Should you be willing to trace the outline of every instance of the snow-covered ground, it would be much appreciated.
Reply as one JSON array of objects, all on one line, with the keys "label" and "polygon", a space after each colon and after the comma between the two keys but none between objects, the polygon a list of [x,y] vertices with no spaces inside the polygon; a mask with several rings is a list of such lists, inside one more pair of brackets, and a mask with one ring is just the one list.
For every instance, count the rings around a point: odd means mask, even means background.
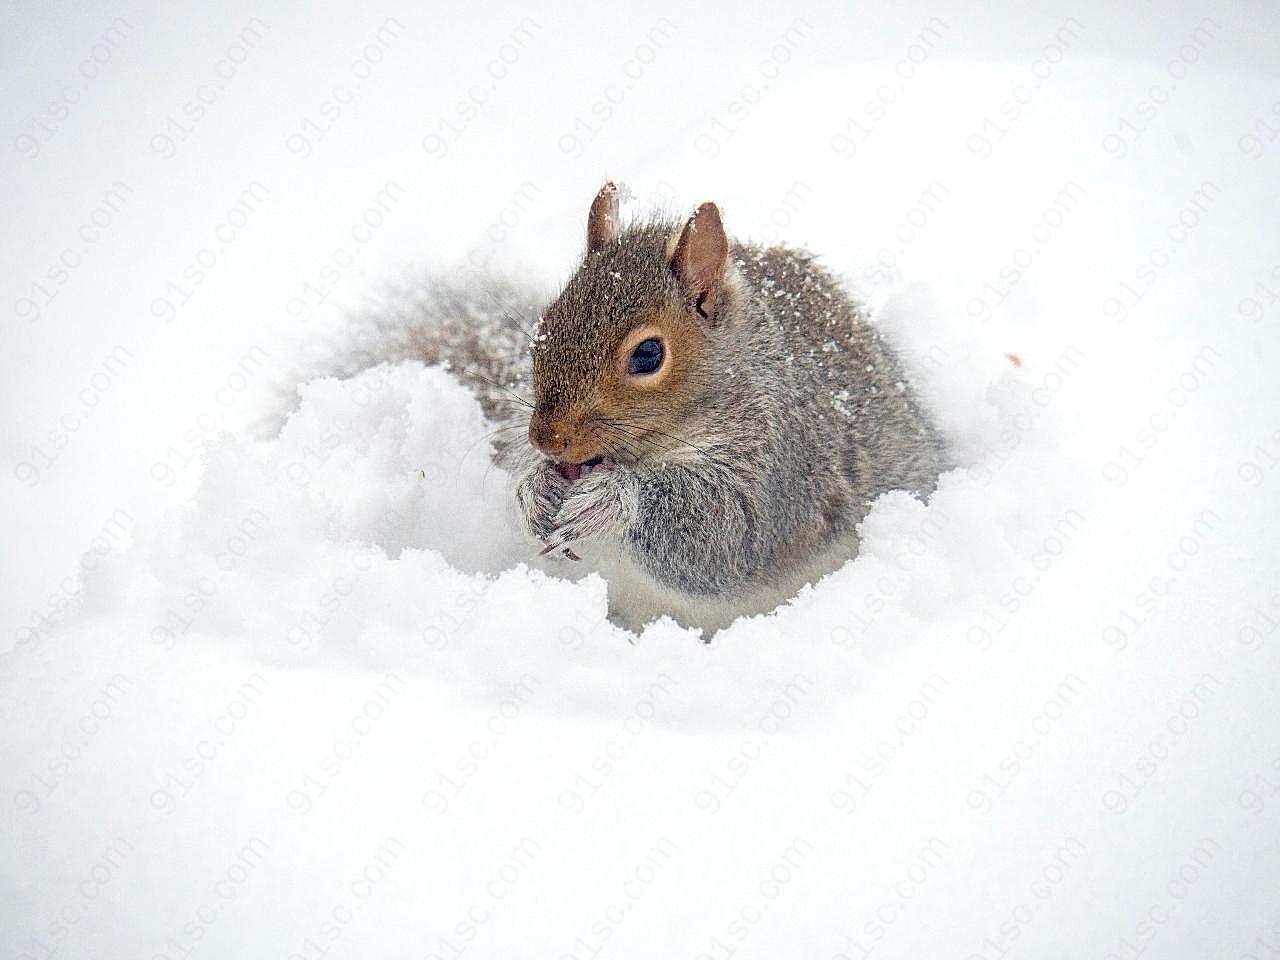
[{"label": "snow-covered ground", "polygon": [[[1280,956],[1280,335],[1280,17],[1274,4],[919,6],[729,4],[637,7],[231,5],[10,9],[5,31],[3,458],[0,956],[22,958],[781,958],[1272,958]],[[422,272],[468,283],[501,273],[546,294],[573,269],[589,199],[607,175],[630,186],[629,212],[717,200],[734,234],[809,246],[878,308],[962,461],[927,504],[888,494],[866,519],[861,556],[772,614],[737,623],[708,642],[666,620],[632,636],[605,620],[605,584],[530,570],[475,400],[443,371],[393,363],[345,380],[315,376],[349,343],[350,316]]]}]

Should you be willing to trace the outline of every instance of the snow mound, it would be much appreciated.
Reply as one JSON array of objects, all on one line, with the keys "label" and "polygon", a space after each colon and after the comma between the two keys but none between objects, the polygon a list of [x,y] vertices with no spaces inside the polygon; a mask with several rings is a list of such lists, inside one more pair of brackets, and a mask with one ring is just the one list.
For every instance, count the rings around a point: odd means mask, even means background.
[{"label": "snow mound", "polygon": [[[12,165],[13,348],[5,356],[8,532],[5,606],[23,622],[0,659],[0,796],[6,804],[0,880],[0,956],[29,960],[624,958],[1274,958],[1280,938],[1280,755],[1278,303],[1280,236],[1275,229],[1275,6],[1249,14],[1022,6],[991,22],[909,6],[873,23],[686,8],[627,28],[535,9],[517,25],[464,9],[447,27],[430,7],[406,4],[353,17],[275,8],[229,48],[231,24],[160,5],[142,21],[33,16],[12,35],[23,129]],[[452,263],[460,284],[503,271],[552,289],[581,240],[581,203],[612,173],[633,177],[678,215],[715,198],[739,235],[806,245],[865,292],[951,442],[956,464],[927,503],[888,493],[865,518],[861,554],[786,604],[706,638],[661,619],[634,636],[606,620],[606,583],[565,564],[536,570],[511,530],[504,476],[488,462],[491,430],[474,398],[445,372],[399,362],[357,372],[367,359],[404,356],[375,336],[337,377],[308,376],[286,421],[251,400],[254,390],[344,341],[349,311],[389,274]],[[94,545],[76,583],[60,565],[117,506],[141,517],[124,552]],[[101,72],[76,109],[39,112],[90,52]],[[240,70],[198,128],[182,118],[218,65]],[[701,54],[728,22],[735,41]],[[482,110],[470,101],[502,75]]]},{"label": "snow mound", "polygon": [[[20,873],[37,881],[8,895],[22,908],[25,956],[94,943],[97,911],[129,910],[131,927],[97,956],[175,956],[201,939],[219,956],[305,955],[309,944],[350,939],[362,956],[390,956],[408,946],[433,957],[474,939],[486,955],[583,955],[617,935],[628,956],[699,955],[725,939],[751,937],[763,955],[783,955],[804,931],[823,930],[823,955],[860,957],[892,933],[898,956],[936,953],[938,928],[897,922],[905,910],[942,912],[978,951],[988,888],[1020,887],[1057,918],[1025,932],[1048,949],[1055,931],[1115,902],[1141,910],[1163,877],[1224,862],[1249,829],[1240,817],[1205,817],[1175,778],[1140,772],[1153,744],[1232,779],[1223,748],[1275,694],[1182,645],[1108,650],[1096,602],[1132,561],[1097,535],[1108,509],[1097,476],[1062,455],[1063,424],[1034,397],[1034,374],[976,348],[926,377],[926,393],[964,398],[968,463],[947,473],[928,505],[900,492],[883,495],[865,520],[861,555],[771,614],[737,622],[710,643],[664,619],[634,637],[605,620],[605,584],[595,575],[572,581],[529,568],[510,532],[504,476],[488,462],[486,424],[474,399],[446,373],[407,362],[303,384],[298,408],[273,440],[218,439],[191,509],[137,535],[135,548],[88,573],[80,623],[31,652],[33,677],[58,680],[72,723],[42,697],[16,695],[3,709],[13,736],[0,760],[12,772]],[[1116,887],[1088,849],[1165,831],[1139,809],[1179,824],[1149,888]],[[90,801],[110,838],[84,820],[51,834],[38,814]],[[1118,653],[1155,683],[1117,681]],[[48,764],[31,765],[63,732],[66,739]],[[689,890],[719,890],[709,912]],[[1012,850],[1003,822],[1024,823]],[[785,826],[754,840],[758,822]],[[1086,578],[1092,606],[1075,603]],[[253,904],[270,890],[270,915]]]}]

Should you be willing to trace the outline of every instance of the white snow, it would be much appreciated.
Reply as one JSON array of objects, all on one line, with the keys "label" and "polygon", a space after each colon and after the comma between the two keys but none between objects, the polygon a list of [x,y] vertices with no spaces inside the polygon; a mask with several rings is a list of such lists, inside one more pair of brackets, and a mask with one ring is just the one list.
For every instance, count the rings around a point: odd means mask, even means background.
[{"label": "white snow", "polygon": [[[737,3],[612,16],[587,7],[144,10],[18,10],[3,37],[7,104],[4,393],[0,792],[0,956],[22,958],[739,958],[1270,957],[1280,956],[1280,406],[1275,381],[1280,278],[1277,9],[1265,4],[1130,11],[1110,5],[858,10]],[[606,176],[620,180],[625,216],[717,200],[731,233],[806,245],[866,296],[952,442],[958,463],[927,504],[893,493],[874,504],[857,558],[770,615],[739,621],[709,642],[665,619],[631,635],[605,620],[605,582],[570,568],[530,569],[477,402],[445,371],[392,362],[344,380],[318,375],[348,340],[348,316],[406,277],[510,275],[547,294],[573,269],[590,200]]]}]

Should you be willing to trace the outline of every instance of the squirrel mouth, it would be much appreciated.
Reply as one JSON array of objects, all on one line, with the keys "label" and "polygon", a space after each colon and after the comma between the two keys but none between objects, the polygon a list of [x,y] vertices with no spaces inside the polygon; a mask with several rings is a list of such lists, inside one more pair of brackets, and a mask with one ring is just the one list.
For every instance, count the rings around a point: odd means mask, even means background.
[{"label": "squirrel mouth", "polygon": [[608,469],[608,464],[605,457],[601,455],[580,463],[572,463],[558,462],[553,466],[559,474],[571,483],[576,482],[580,477],[597,469]]}]

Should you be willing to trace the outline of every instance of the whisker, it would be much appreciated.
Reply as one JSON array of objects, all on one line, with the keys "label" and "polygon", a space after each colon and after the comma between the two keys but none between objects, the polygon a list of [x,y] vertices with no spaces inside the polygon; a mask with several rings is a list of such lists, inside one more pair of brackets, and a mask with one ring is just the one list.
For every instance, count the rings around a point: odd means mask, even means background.
[{"label": "whisker", "polygon": [[502,313],[503,317],[508,321],[528,340],[531,345],[536,345],[536,340],[530,331],[525,328],[518,320],[516,314],[508,308],[503,308]]},{"label": "whisker", "polygon": [[502,317],[518,330],[533,344],[535,340],[529,331],[524,328],[517,318],[520,312],[511,304],[510,299],[499,296],[499,291],[492,285],[481,285],[481,290],[493,303],[498,309]]},{"label": "whisker", "polygon": [[625,451],[632,461],[638,463],[644,458],[645,452],[636,445],[636,439],[630,435],[606,424],[601,424],[599,429],[607,431],[611,438],[611,443]]},{"label": "whisker", "polygon": [[498,382],[488,378],[477,372],[472,368],[467,368],[464,372],[466,375],[473,376],[509,394],[514,400],[531,409],[534,407],[533,403],[526,399],[521,397],[508,387]]},{"label": "whisker", "polygon": [[606,428],[604,424],[596,422],[588,426],[588,430],[600,441],[606,446],[622,448],[633,461],[639,461],[641,458],[630,444],[619,435],[607,436],[602,436],[599,431]]},{"label": "whisker", "polygon": [[664,453],[669,448],[647,436],[633,432],[619,425],[617,421],[609,421],[608,427],[614,434],[617,442],[625,444],[638,462],[642,457],[636,454],[635,448],[621,439],[625,437],[635,443],[643,443],[650,449],[646,452]]},{"label": "whisker", "polygon": [[647,431],[654,434],[667,438],[696,450],[706,456],[711,456],[708,451],[689,441],[676,435],[662,431],[647,425],[624,420],[615,422]]},{"label": "whisker", "polygon": [[640,443],[645,443],[659,451],[666,450],[663,446],[650,438],[646,436],[629,431],[610,421],[607,427],[617,435],[629,438],[634,441]]}]

